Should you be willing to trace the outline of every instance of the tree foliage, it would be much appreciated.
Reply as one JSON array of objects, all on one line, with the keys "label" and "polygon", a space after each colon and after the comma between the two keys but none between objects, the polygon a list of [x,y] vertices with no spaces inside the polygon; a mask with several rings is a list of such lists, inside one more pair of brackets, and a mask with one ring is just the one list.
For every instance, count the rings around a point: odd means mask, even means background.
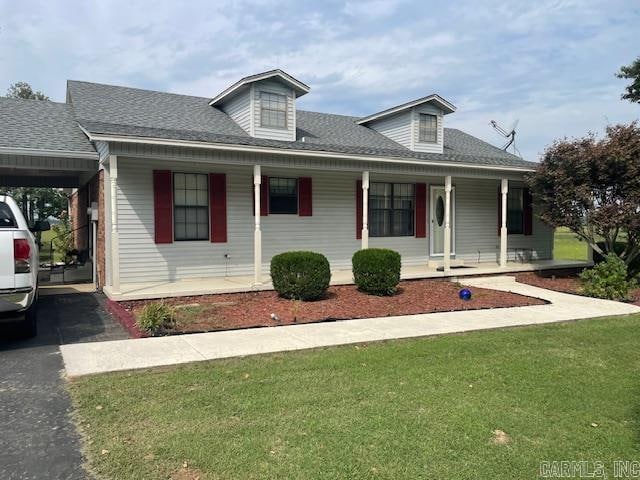
[{"label": "tree foliage", "polygon": [[42,100],[50,100],[50,98],[40,91],[34,91],[30,84],[26,82],[17,82],[10,85],[7,91],[7,98],[23,99]]},{"label": "tree foliage", "polygon": [[[609,126],[603,139],[598,139],[592,134],[582,138],[558,140],[547,148],[535,173],[529,176],[528,183],[543,221],[555,227],[565,226],[587,242],[597,252],[604,256],[610,254],[618,255],[627,265],[640,255],[640,127],[636,121],[630,124]],[[626,240],[626,247],[621,251],[614,250],[617,239]]]},{"label": "tree foliage", "polygon": [[39,219],[44,220],[51,216],[57,218],[67,211],[68,201],[67,195],[60,189],[52,188],[16,187],[9,187],[5,188],[0,186],[0,191],[11,195],[19,206],[29,224],[33,224],[34,221]]},{"label": "tree foliage", "polygon": [[625,89],[626,93],[622,95],[622,99],[640,103],[640,56],[636,60],[629,65],[621,67],[619,71],[616,75],[618,78],[629,79],[633,81]]}]

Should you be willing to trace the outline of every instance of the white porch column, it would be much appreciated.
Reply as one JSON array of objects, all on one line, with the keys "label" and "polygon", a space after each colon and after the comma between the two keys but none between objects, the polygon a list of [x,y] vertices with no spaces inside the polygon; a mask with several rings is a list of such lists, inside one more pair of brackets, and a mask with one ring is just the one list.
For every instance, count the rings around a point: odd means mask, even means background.
[{"label": "white porch column", "polygon": [[450,223],[451,213],[451,201],[452,181],[451,176],[445,176],[445,201],[444,224],[444,231],[443,262],[443,266],[444,272],[449,272],[451,265],[451,227]]},{"label": "white porch column", "polygon": [[111,286],[114,293],[120,293],[119,245],[118,224],[117,191],[117,180],[118,176],[117,155],[109,155],[109,162],[110,197],[111,225]]},{"label": "white porch column", "polygon": [[500,240],[500,253],[499,266],[503,268],[507,266],[507,238],[508,234],[507,227],[507,206],[508,184],[508,179],[501,179],[501,210],[502,214],[501,217]]},{"label": "white porch column", "polygon": [[369,180],[369,171],[362,171],[362,206],[363,204],[362,213],[362,221],[361,248],[364,249],[368,248],[369,233],[368,224],[368,202]]},{"label": "white porch column", "polygon": [[259,286],[262,282],[262,252],[261,229],[261,202],[261,165],[254,165],[253,173],[254,193],[254,220],[255,224],[254,233],[254,284]]}]

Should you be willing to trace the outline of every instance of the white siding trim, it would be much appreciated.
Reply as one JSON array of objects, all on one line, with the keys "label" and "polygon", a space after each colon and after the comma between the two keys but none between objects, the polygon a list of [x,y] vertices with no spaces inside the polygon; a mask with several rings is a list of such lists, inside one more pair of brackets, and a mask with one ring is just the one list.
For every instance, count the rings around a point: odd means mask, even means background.
[{"label": "white siding trim", "polygon": [[437,162],[429,160],[411,160],[399,158],[356,155],[319,151],[313,151],[264,147],[256,147],[231,144],[215,144],[204,142],[160,139],[145,137],[131,137],[112,135],[92,134],[91,140],[102,140],[111,142],[147,145],[155,145],[169,147],[185,147],[209,150],[221,150],[229,152],[241,152],[263,154],[273,154],[279,157],[313,157],[328,161],[336,159],[343,160],[350,160],[398,165],[410,165],[426,167],[443,167],[455,172],[464,169],[484,171],[515,172],[525,173],[535,171],[529,167],[522,167],[495,165],[483,165],[447,162]]}]

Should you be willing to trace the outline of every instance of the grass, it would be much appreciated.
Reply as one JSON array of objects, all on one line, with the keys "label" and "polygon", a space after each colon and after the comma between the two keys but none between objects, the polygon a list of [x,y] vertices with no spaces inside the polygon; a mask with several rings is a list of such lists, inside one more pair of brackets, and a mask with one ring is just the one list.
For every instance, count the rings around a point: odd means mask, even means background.
[{"label": "grass", "polygon": [[[47,262],[47,263],[51,261],[51,239],[56,235],[53,230],[49,230],[41,233],[41,240],[42,246],[40,249],[40,263]],[[62,252],[54,251],[54,262],[60,262],[64,261],[64,256]]]},{"label": "grass", "polygon": [[586,260],[588,256],[587,253],[587,244],[579,238],[567,228],[562,227],[557,229],[556,230],[554,240],[554,259],[571,260]]},{"label": "grass", "polygon": [[[640,430],[640,349],[640,315],[553,325],[482,332],[224,360],[139,372],[109,374],[76,379],[70,385],[80,427],[86,434],[86,447],[91,468],[103,478],[300,479],[401,479],[537,478],[541,461],[578,460],[602,461],[609,470],[614,459],[637,459]],[[494,444],[493,431],[502,430],[510,436],[508,444]]]}]

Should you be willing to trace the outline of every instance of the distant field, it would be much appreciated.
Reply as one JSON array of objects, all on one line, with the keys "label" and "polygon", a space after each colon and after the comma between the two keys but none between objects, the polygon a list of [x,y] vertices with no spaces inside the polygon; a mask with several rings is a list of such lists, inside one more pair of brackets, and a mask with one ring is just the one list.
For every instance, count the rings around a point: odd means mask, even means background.
[{"label": "distant field", "polygon": [[[49,262],[51,257],[51,239],[56,235],[52,229],[48,231],[42,232],[41,237],[41,241],[42,245],[40,249],[40,263]],[[63,257],[61,253],[55,251],[55,261],[63,261]]]},{"label": "distant field", "polygon": [[563,227],[556,229],[554,243],[554,259],[571,260],[587,260],[587,244],[566,228]]}]

